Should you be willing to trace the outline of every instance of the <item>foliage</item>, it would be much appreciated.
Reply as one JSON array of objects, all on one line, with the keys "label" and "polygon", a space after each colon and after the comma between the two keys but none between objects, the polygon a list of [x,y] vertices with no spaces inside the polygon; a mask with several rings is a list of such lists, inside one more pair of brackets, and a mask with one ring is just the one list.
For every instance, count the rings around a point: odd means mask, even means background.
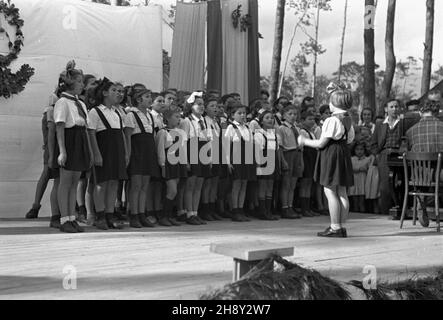
[{"label": "foliage", "polygon": [[0,97],[10,98],[13,95],[23,91],[26,85],[34,74],[34,69],[27,64],[22,65],[18,71],[14,74],[9,67],[12,61],[16,60],[20,52],[23,45],[24,37],[21,29],[24,24],[24,20],[20,19],[19,10],[14,4],[11,4],[10,0],[6,2],[2,0],[0,3],[0,14],[4,14],[7,22],[16,29],[14,42],[12,41],[10,35],[4,28],[0,28],[0,33],[5,33],[8,40],[9,53],[5,56],[0,54]]}]

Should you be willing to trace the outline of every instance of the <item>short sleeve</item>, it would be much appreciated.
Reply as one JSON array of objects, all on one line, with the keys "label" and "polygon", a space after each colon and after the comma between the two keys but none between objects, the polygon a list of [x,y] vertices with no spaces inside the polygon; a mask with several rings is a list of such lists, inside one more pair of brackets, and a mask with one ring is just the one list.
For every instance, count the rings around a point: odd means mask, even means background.
[{"label": "short sleeve", "polygon": [[299,134],[305,138],[311,140],[311,137],[306,130],[302,129],[304,130],[299,130]]},{"label": "short sleeve", "polygon": [[93,109],[89,112],[88,119],[88,129],[95,130],[97,130],[99,122],[101,121],[98,115],[96,110],[94,109]]},{"label": "short sleeve", "polygon": [[186,118],[181,121],[180,122],[179,129],[185,134],[186,138],[186,141],[190,134],[190,120],[187,118]]},{"label": "short sleeve", "polygon": [[228,126],[225,132],[224,137],[226,139],[230,141],[231,141],[234,135],[234,127],[232,125],[228,125]]},{"label": "short sleeve", "polygon": [[264,149],[265,143],[265,141],[264,136],[262,132],[256,132],[254,135],[254,139],[255,143],[260,149]]},{"label": "short sleeve", "polygon": [[136,127],[136,121],[133,113],[131,111],[127,113],[126,118],[126,123],[125,127],[133,129]]},{"label": "short sleeve", "polygon": [[322,133],[321,137],[324,138],[328,138],[336,140],[340,139],[343,136],[344,132],[344,127],[340,120],[336,117],[329,117],[324,123],[322,129]]},{"label": "short sleeve", "polygon": [[69,107],[65,100],[63,99],[57,101],[54,107],[54,119],[55,123],[65,123],[68,121]]}]

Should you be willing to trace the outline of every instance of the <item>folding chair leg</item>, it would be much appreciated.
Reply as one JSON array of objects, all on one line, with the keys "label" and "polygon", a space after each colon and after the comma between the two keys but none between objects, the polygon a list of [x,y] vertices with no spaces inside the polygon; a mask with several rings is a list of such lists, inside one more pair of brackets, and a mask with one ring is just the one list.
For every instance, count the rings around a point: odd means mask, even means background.
[{"label": "folding chair leg", "polygon": [[403,225],[405,217],[407,211],[408,195],[409,194],[405,194],[405,196],[404,198],[402,212],[400,224],[400,229],[404,228],[403,227]]},{"label": "folding chair leg", "polygon": [[415,227],[417,218],[418,203],[417,196],[414,196],[413,207],[413,224]]}]

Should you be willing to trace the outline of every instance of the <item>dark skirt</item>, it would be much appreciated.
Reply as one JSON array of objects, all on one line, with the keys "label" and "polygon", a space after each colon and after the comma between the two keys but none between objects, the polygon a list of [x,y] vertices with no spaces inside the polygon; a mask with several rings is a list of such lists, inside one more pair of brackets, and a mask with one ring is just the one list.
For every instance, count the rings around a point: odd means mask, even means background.
[{"label": "dark skirt", "polygon": [[128,173],[130,176],[135,175],[150,176],[159,177],[160,175],[159,168],[157,162],[157,156],[155,144],[154,137],[151,133],[142,133],[131,136],[131,156],[129,165],[128,169]]},{"label": "dark skirt", "polygon": [[188,175],[187,170],[187,166],[182,164],[177,164],[173,165],[167,162],[166,161],[165,168],[165,175],[164,180],[169,181],[167,180],[186,178]]},{"label": "dark skirt", "polygon": [[[64,168],[66,170],[79,172],[86,171],[90,169],[90,165],[91,159],[90,155],[86,128],[81,126],[75,126],[71,128],[65,128],[64,132],[65,140],[65,146],[67,155],[67,159]],[[58,161],[58,157],[60,154],[58,143],[56,143],[52,168],[57,169],[59,168]]]},{"label": "dark skirt", "polygon": [[103,160],[103,164],[101,167],[95,166],[96,180],[98,184],[109,181],[127,180],[127,175],[125,155],[124,140],[122,131],[119,129],[107,129],[96,134],[98,147],[100,151]]},{"label": "dark skirt", "polygon": [[[204,164],[201,162],[200,155],[200,150],[210,142],[204,141],[198,141],[198,163],[196,164],[192,164],[191,162],[190,169],[191,169],[189,175],[190,177],[194,176],[202,178],[208,178],[212,177],[212,173],[211,166],[208,164]],[[188,158],[191,159],[190,152],[193,152],[190,149],[189,142],[188,145]]]},{"label": "dark skirt", "polygon": [[325,187],[350,187],[354,185],[353,170],[350,151],[345,140],[341,141],[332,141],[323,149],[318,154],[314,175],[314,180],[321,185]]},{"label": "dark skirt", "polygon": [[211,173],[211,177],[218,177],[222,179],[227,177],[229,173],[228,166],[225,164],[213,164],[212,167]]},{"label": "dark skirt", "polygon": [[232,173],[232,180],[243,180],[254,181],[257,179],[256,170],[256,165],[252,164],[234,164],[233,167],[234,169]]},{"label": "dark skirt", "polygon": [[303,177],[304,166],[303,159],[303,152],[302,152],[298,150],[290,150],[292,151],[287,151],[283,152],[284,159],[285,159],[288,165],[288,170],[283,173],[284,176],[287,176],[295,178],[299,178]]},{"label": "dark skirt", "polygon": [[303,164],[304,162],[303,178],[308,179],[313,179],[314,177],[315,168],[317,157],[317,150],[312,148],[306,147],[305,147],[303,151]]}]

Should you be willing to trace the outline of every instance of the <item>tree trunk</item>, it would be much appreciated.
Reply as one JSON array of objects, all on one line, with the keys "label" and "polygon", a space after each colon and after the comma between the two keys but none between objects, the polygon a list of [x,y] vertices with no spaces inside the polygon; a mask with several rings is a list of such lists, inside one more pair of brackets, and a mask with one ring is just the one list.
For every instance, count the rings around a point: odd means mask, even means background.
[{"label": "tree trunk", "polygon": [[347,16],[348,4],[348,0],[346,0],[345,5],[344,18],[344,22],[342,34],[341,43],[340,57],[339,62],[339,66],[338,81],[342,80],[341,79],[342,68],[343,62],[343,58],[344,48],[345,38],[347,23]]},{"label": "tree trunk", "polygon": [[433,42],[434,30],[434,14],[435,0],[427,0],[426,5],[427,9],[426,18],[426,36],[424,46],[425,47],[424,52],[423,67],[422,82],[422,86],[421,91],[422,95],[426,94],[430,89],[430,85],[432,69]]},{"label": "tree trunk", "polygon": [[364,42],[364,74],[363,97],[363,107],[371,108],[375,114],[376,106],[375,78],[375,55],[374,32],[375,8],[374,4],[374,0],[365,0],[365,19]]},{"label": "tree trunk", "polygon": [[382,86],[381,100],[379,106],[378,114],[383,116],[384,112],[382,106],[390,96],[391,91],[396,68],[396,60],[394,48],[394,38],[395,20],[396,4],[396,0],[389,0],[388,6],[386,28],[385,45],[386,67],[384,78]]},{"label": "tree trunk", "polygon": [[[318,52],[319,51],[315,50],[314,55],[313,71],[312,88],[312,96],[315,100],[316,102],[316,86],[317,70],[318,56]],[[320,12],[320,0],[317,0],[317,13],[315,31],[315,42],[318,49],[319,26]]]},{"label": "tree trunk", "polygon": [[273,103],[277,98],[279,84],[280,70],[282,51],[283,40],[284,22],[285,8],[286,0],[277,0],[276,20],[275,25],[274,43],[273,52],[273,56],[271,72],[270,83],[270,95],[271,103]]}]

